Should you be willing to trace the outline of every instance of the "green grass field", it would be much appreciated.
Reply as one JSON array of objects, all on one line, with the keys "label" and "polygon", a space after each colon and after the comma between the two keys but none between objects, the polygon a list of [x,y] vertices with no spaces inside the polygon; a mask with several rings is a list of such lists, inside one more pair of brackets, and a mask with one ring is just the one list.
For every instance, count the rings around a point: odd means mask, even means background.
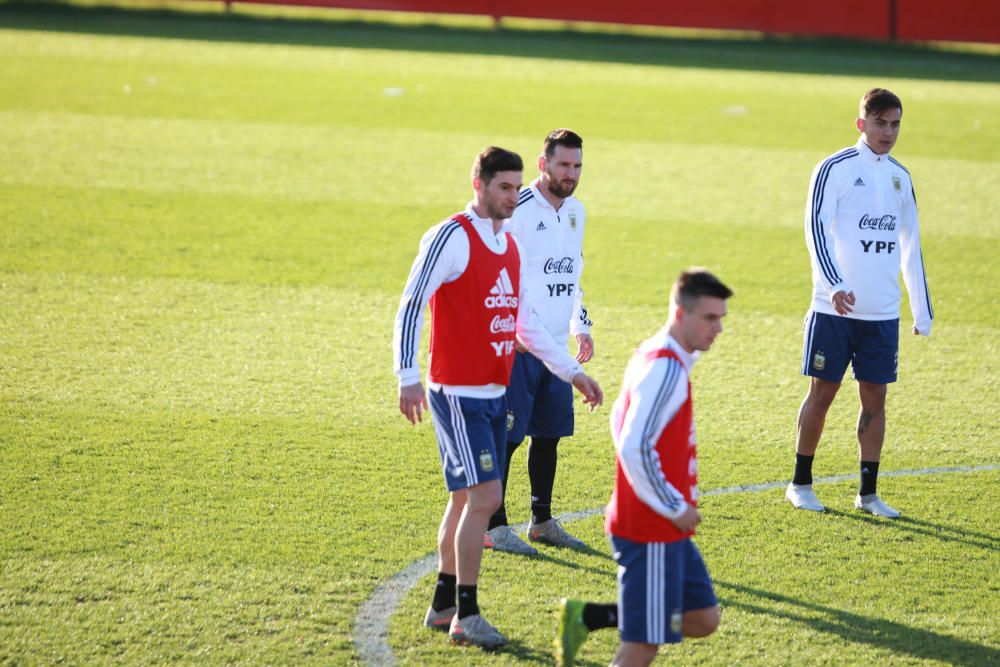
[{"label": "green grass field", "polygon": [[[0,664],[210,663],[345,664],[360,661],[353,634],[356,612],[379,584],[432,551],[445,496],[430,423],[411,428],[397,411],[390,345],[393,314],[420,235],[469,199],[468,170],[475,152],[491,142],[519,151],[531,165],[547,130],[568,125],[584,135],[586,166],[579,194],[589,209],[585,286],[598,350],[591,370],[613,397],[630,350],[664,321],[667,286],[680,268],[706,264],[736,289],[725,334],[695,370],[702,489],[786,480],[792,472],[795,417],[806,383],[799,375],[801,327],[811,288],[801,220],[809,174],[815,162],[855,140],[856,99],[872,84],[892,87],[905,101],[904,130],[894,154],[912,171],[921,208],[922,237],[937,321],[930,339],[902,336],[900,380],[890,391],[884,471],[1000,464],[1000,300],[1000,51],[799,40],[558,32],[520,23],[495,33],[474,22],[374,21],[366,16],[241,10],[227,17],[208,4],[191,11],[0,3]],[[883,478],[879,490],[905,517],[889,523],[853,512],[853,481],[818,487],[831,511],[819,516],[791,512],[779,490],[706,497],[699,538],[725,613],[717,635],[665,650],[664,664],[1000,664],[1000,471]],[[487,553],[479,596],[485,611],[514,641],[499,655],[458,648],[418,627],[433,581],[418,582],[389,620],[389,642],[400,664],[549,664],[557,601],[563,594],[611,600],[616,578],[598,516],[571,524],[593,549],[589,554],[547,550],[535,561]],[[613,465],[606,406],[594,415],[578,413],[577,435],[563,444],[555,510],[572,513],[602,506],[610,493]],[[856,400],[847,382],[831,416],[814,472],[821,476],[854,473]],[[607,664],[617,637],[606,631],[584,645],[582,664]],[[524,467],[511,474],[511,520],[528,519]]]}]

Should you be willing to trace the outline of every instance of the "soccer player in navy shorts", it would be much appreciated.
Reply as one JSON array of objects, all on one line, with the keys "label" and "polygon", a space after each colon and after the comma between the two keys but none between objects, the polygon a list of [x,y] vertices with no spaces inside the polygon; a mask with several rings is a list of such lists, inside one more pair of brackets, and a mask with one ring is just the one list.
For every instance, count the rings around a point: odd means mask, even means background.
[{"label": "soccer player in navy shorts", "polygon": [[877,495],[877,481],[886,427],[885,405],[888,385],[897,379],[901,270],[908,290],[914,335],[929,336],[933,318],[920,244],[916,198],[909,171],[890,155],[901,128],[902,102],[893,92],[875,87],[863,95],[855,124],[861,135],[856,144],[839,151],[817,165],[812,176],[805,212],[806,239],[812,265],[813,290],[811,307],[805,318],[802,373],[810,378],[809,390],[799,410],[794,475],[785,495],[796,509],[823,511],[824,507],[813,490],[812,464],[824,428],[826,416],[849,364],[857,381],[861,406],[857,427],[861,478],[854,506],[864,512],[888,518],[901,515]]},{"label": "soccer player in navy shorts", "polygon": [[[478,580],[487,521],[501,503],[501,471],[505,460],[506,426],[506,390],[517,344],[523,345],[545,362],[553,373],[578,389],[593,408],[604,399],[598,384],[583,372],[578,362],[551,339],[527,298],[517,242],[502,227],[515,208],[522,181],[522,162],[518,154],[491,146],[477,156],[472,170],[473,199],[465,209],[431,228],[422,239],[397,310],[393,338],[394,370],[399,380],[399,410],[414,424],[422,420],[422,410],[430,408],[449,499],[438,531],[439,571],[433,599],[423,621],[426,627],[447,632],[454,641],[494,649],[504,646],[507,639],[479,613]],[[431,334],[427,393],[423,390],[417,360],[424,308],[430,304]]]},{"label": "soccer player in navy shorts", "polygon": [[[517,207],[505,228],[514,236],[522,250],[526,278],[532,282],[536,308],[540,319],[557,344],[566,346],[572,335],[578,348],[577,361],[586,364],[594,355],[594,342],[590,332],[592,323],[582,301],[583,243],[586,221],[585,207],[574,195],[583,167],[583,139],[572,130],[561,128],[549,133],[544,140],[542,155],[538,157],[539,177],[520,192]],[[542,361],[525,349],[520,349],[516,356],[507,393],[508,411],[506,464],[502,481],[505,492],[514,453],[526,437],[530,437],[527,456],[531,518],[526,534],[529,542],[579,549],[585,544],[567,532],[552,512],[552,506],[560,440],[574,434],[573,388],[546,368]],[[508,524],[506,502],[490,518],[488,536],[495,550],[537,556],[537,550],[522,540]]]},{"label": "soccer player in navy shorts", "polygon": [[614,605],[566,599],[562,602],[556,655],[558,664],[571,665],[589,630],[618,626],[621,642],[611,664],[624,667],[649,665],[655,658],[660,645],[680,642],[683,637],[705,637],[717,629],[720,614],[712,583],[701,555],[691,539],[702,517],[697,509],[698,473],[690,372],[700,352],[707,351],[721,331],[731,290],[705,269],[694,268],[683,271],[672,288],[669,321],[657,334],[642,343],[632,357],[611,416],[611,432],[616,450],[616,479],[606,515],[606,527],[618,566],[618,602]]}]

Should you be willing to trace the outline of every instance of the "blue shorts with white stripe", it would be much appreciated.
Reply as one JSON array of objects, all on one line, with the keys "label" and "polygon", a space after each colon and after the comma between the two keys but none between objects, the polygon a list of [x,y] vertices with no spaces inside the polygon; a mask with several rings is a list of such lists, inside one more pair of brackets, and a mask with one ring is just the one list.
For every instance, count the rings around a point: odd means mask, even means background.
[{"label": "blue shorts with white stripe", "polygon": [[717,604],[715,593],[701,554],[690,538],[668,543],[639,543],[612,535],[614,557],[619,566],[618,581],[619,634],[623,641],[650,644],[677,643],[681,641],[683,616],[685,612],[712,607]]},{"label": "blue shorts with white stripe", "polygon": [[856,380],[877,384],[886,384],[895,382],[897,378],[899,339],[899,319],[876,321],[859,320],[842,316],[810,311],[805,318],[802,374],[835,383],[841,382],[848,364],[852,365],[853,376]]},{"label": "blue shorts with white stripe", "polygon": [[434,391],[429,389],[427,393],[438,445],[445,482],[449,492],[460,490],[488,481],[500,478],[506,459],[506,402],[503,396],[492,399],[481,399],[445,394],[443,390]]}]

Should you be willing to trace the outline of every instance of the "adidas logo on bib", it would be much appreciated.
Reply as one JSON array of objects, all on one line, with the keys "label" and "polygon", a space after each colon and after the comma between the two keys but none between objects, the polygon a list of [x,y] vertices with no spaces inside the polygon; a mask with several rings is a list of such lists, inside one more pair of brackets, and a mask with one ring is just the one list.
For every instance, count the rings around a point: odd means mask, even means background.
[{"label": "adidas logo on bib", "polygon": [[484,301],[484,305],[488,308],[516,308],[518,303],[517,297],[513,295],[513,286],[506,268],[501,268],[495,284],[490,291],[490,295]]}]

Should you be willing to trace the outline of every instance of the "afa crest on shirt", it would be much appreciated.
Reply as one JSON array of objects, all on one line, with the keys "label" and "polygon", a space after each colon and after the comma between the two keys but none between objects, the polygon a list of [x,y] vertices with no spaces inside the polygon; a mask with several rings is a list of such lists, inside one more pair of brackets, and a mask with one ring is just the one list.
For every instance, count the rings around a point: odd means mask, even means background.
[{"label": "afa crest on shirt", "polygon": [[506,431],[512,431],[515,423],[515,416],[513,411],[508,411],[506,418]]},{"label": "afa crest on shirt", "polygon": [[822,351],[818,351],[814,354],[813,363],[813,368],[818,371],[822,371],[825,367],[825,355]]},{"label": "afa crest on shirt", "polygon": [[571,210],[568,214],[568,218],[571,229],[576,229],[576,215],[575,211]]},{"label": "afa crest on shirt", "polygon": [[894,189],[897,193],[901,192],[901,178],[897,175],[892,175],[892,181]]}]

